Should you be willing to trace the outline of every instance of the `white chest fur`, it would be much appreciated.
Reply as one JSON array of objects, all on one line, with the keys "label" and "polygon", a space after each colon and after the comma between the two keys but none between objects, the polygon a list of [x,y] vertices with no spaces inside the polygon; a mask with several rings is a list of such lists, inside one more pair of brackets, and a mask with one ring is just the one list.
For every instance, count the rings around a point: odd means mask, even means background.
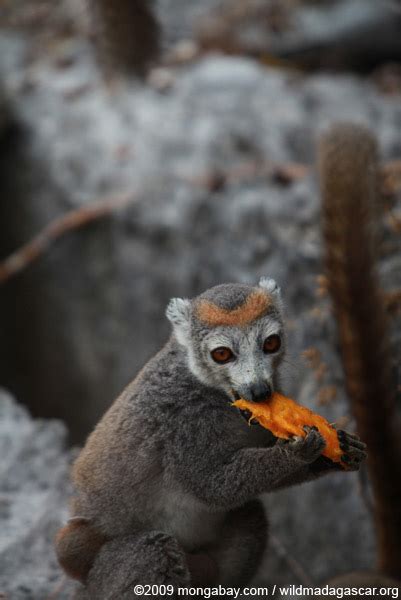
[{"label": "white chest fur", "polygon": [[155,521],[155,528],[163,531],[175,537],[187,551],[191,551],[211,542],[218,537],[221,525],[225,515],[224,511],[220,512],[212,512],[206,506],[194,496],[183,491],[178,488],[173,489],[162,489],[157,502],[157,515]]}]

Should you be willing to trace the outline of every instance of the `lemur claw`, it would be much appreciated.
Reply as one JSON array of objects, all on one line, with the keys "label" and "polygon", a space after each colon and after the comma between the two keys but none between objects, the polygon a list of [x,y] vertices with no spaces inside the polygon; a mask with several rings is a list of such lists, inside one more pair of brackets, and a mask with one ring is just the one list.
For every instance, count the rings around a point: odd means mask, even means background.
[{"label": "lemur claw", "polygon": [[340,448],[344,453],[341,457],[342,462],[347,465],[347,470],[358,470],[362,462],[367,456],[366,448],[367,448],[366,444],[360,440],[360,439],[357,435],[349,433],[343,430],[338,430],[337,432]]},{"label": "lemur claw", "polygon": [[306,433],[305,437],[294,436],[291,440],[290,447],[293,452],[295,452],[297,456],[305,461],[305,462],[310,463],[317,459],[320,456],[326,445],[325,440],[316,427],[303,426]]},{"label": "lemur claw", "polygon": [[249,410],[245,409],[240,409],[241,416],[246,420],[249,425],[258,425],[258,422],[254,419],[252,418],[252,414]]}]

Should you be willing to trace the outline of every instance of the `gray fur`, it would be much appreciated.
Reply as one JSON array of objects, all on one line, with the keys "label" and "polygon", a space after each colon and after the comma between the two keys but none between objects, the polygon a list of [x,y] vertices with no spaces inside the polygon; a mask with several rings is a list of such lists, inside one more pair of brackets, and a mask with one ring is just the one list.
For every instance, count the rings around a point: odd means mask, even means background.
[{"label": "gray fur", "polygon": [[[89,518],[97,529],[109,540],[98,556],[87,580],[88,598],[109,597],[107,571],[101,565],[114,564],[112,571],[117,586],[129,576],[129,582],[156,583],[167,581],[180,585],[191,577],[186,562],[189,554],[204,552],[217,563],[217,582],[245,584],[260,561],[266,536],[266,525],[263,509],[255,500],[260,495],[284,486],[311,480],[333,469],[332,462],[321,460],[324,440],[316,430],[309,430],[305,438],[279,443],[270,432],[258,426],[250,427],[239,411],[232,407],[231,387],[240,390],[256,378],[269,379],[276,387],[284,348],[276,358],[265,355],[259,350],[265,336],[278,332],[284,336],[281,306],[274,307],[270,313],[244,328],[229,327],[209,329],[197,321],[192,310],[198,299],[192,301],[175,299],[168,307],[167,314],[173,325],[174,334],[162,350],[149,362],[108,411],[89,438],[74,467],[73,477],[76,488],[74,514]],[[243,302],[252,287],[232,284],[210,289],[203,296],[225,307],[235,307]],[[228,367],[211,362],[209,352],[216,344],[231,346],[238,355],[239,365]],[[172,564],[164,556],[163,544],[175,548]]]},{"label": "gray fur", "polygon": [[212,302],[221,308],[232,310],[244,303],[247,298],[255,289],[253,286],[242,284],[235,284],[235,291],[233,294],[233,284],[221,284],[208,289],[196,298],[196,301],[205,300]]},{"label": "gray fur", "polygon": [[280,288],[274,279],[266,277],[262,277],[259,282],[259,287],[265,290],[271,295],[275,298],[276,305],[279,311],[282,312],[284,307],[281,295],[281,290]]},{"label": "gray fur", "polygon": [[190,335],[191,302],[187,299],[173,298],[169,303],[166,310],[166,316],[171,322],[176,339],[184,346]]}]

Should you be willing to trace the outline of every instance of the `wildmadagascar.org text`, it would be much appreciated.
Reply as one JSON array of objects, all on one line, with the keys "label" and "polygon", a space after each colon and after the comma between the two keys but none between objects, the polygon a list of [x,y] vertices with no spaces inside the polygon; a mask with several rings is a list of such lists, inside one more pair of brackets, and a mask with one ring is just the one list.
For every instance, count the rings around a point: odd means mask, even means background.
[{"label": "wildmadagascar.org text", "polygon": [[147,596],[151,597],[158,596],[180,596],[184,598],[209,598],[226,596],[228,598],[232,598],[257,597],[261,598],[274,597],[292,597],[296,596],[305,597],[311,597],[330,596],[334,598],[351,598],[357,596],[362,596],[368,598],[378,598],[376,597],[397,599],[399,594],[399,588],[393,587],[332,587],[327,585],[322,587],[310,587],[301,585],[281,586],[276,585],[260,587],[247,587],[243,588],[235,587],[224,587],[220,585],[213,587],[180,587],[176,588],[172,585],[135,585],[134,593],[138,596]]}]

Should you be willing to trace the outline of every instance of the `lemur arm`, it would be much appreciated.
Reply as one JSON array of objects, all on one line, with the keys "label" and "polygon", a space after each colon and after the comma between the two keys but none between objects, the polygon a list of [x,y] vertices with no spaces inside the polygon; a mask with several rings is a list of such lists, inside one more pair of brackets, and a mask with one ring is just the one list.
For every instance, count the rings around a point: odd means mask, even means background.
[{"label": "lemur arm", "polygon": [[261,494],[275,489],[282,481],[296,477],[300,473],[305,473],[305,481],[309,476],[308,465],[316,460],[324,448],[324,440],[316,430],[310,430],[305,438],[284,444],[279,444],[266,448],[238,447],[238,437],[233,429],[233,422],[229,417],[217,411],[209,410],[197,411],[192,408],[176,422],[174,433],[166,448],[166,461],[172,476],[187,490],[209,505],[225,508],[232,508],[239,506]]},{"label": "lemur arm", "polygon": [[315,480],[325,475],[330,473],[343,471],[343,468],[337,463],[335,463],[320,455],[313,463],[306,465],[298,471],[289,477],[285,477],[282,479],[272,488],[274,491]]}]

